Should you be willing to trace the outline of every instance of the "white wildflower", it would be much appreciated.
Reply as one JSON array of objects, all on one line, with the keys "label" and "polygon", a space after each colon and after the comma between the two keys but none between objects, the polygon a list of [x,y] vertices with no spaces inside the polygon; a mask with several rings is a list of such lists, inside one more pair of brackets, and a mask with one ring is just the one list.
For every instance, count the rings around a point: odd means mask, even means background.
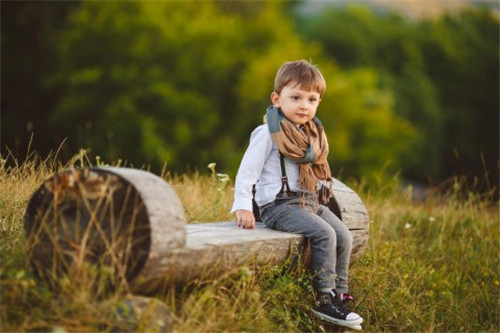
[{"label": "white wildflower", "polygon": [[215,173],[215,171],[216,163],[214,162],[210,163],[206,166],[212,171],[210,172]]}]

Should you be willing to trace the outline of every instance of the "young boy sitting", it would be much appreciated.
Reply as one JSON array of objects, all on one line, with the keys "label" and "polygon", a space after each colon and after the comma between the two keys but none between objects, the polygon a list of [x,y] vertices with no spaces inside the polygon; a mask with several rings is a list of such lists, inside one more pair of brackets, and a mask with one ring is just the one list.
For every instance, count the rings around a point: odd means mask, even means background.
[{"label": "young boy sitting", "polygon": [[261,218],[267,227],[286,232],[301,234],[309,239],[311,247],[311,267],[314,278],[313,285],[316,292],[316,304],[312,311],[318,317],[338,325],[359,329],[363,319],[346,307],[345,301],[353,298],[348,293],[348,269],[352,246],[352,235],[346,226],[326,207],[319,204],[318,192],[330,197],[332,184],[331,174],[327,159],[329,148],[322,124],[315,116],[322,95],[326,88],[325,80],[319,70],[307,61],[302,60],[285,63],[277,72],[271,97],[272,105],[266,110],[266,123],[256,128],[251,135],[250,142],[239,167],[235,185],[235,195],[232,211],[236,216],[238,227],[250,229],[255,228],[255,219],[252,209],[252,188],[255,183],[255,201],[259,207]]}]

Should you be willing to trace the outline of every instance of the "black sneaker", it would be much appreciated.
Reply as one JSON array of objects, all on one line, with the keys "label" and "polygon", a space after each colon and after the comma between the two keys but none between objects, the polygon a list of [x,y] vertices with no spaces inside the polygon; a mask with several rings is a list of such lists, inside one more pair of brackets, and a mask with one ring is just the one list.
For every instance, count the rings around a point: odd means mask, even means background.
[{"label": "black sneaker", "polygon": [[337,325],[349,327],[354,329],[361,330],[360,324],[364,321],[358,314],[351,312],[341,300],[337,296],[334,289],[331,292],[318,294],[316,300],[316,307],[312,311],[316,316],[326,321],[333,323]]}]

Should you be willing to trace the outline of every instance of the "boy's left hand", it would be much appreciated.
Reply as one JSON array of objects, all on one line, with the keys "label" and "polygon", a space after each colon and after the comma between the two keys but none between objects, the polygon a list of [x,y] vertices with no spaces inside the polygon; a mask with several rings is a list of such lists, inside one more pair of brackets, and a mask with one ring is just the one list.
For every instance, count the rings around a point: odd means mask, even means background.
[{"label": "boy's left hand", "polygon": [[244,210],[237,210],[235,213],[238,227],[240,227],[244,229],[254,229],[255,227],[255,219],[254,215],[252,211]]}]

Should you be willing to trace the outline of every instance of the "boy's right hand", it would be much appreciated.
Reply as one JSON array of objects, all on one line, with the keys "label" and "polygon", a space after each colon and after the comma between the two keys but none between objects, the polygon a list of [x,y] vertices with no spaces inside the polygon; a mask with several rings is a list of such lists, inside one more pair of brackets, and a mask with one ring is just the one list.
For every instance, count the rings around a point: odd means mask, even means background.
[{"label": "boy's right hand", "polygon": [[255,225],[255,219],[254,215],[252,211],[244,210],[237,210],[235,213],[238,227],[240,227],[244,229],[254,229]]}]

